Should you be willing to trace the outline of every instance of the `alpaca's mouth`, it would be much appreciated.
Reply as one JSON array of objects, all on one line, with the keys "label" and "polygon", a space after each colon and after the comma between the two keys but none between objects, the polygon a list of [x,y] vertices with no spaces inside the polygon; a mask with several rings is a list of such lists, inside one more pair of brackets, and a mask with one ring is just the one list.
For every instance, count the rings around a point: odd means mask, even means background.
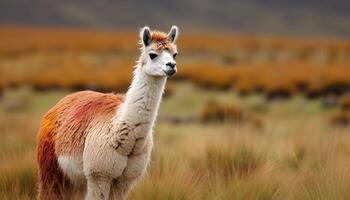
[{"label": "alpaca's mouth", "polygon": [[177,71],[176,65],[175,64],[173,65],[168,65],[168,63],[165,67],[164,69],[163,67],[163,72],[169,77],[175,75]]},{"label": "alpaca's mouth", "polygon": [[165,74],[169,77],[175,75],[176,73],[176,69],[166,69],[168,70],[163,70]]}]

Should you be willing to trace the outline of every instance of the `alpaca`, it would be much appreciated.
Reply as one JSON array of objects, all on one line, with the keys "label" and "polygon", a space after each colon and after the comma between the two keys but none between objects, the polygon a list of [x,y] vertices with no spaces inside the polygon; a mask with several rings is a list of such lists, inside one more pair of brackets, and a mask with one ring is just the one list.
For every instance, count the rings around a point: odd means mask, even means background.
[{"label": "alpaca", "polygon": [[150,159],[151,152],[153,145],[153,135],[152,130],[154,125],[167,78],[177,72],[175,58],[177,51],[176,41],[178,36],[178,28],[174,25],[168,34],[157,31],[151,31],[147,26],[140,30],[141,46],[141,55],[134,70],[134,76],[130,87],[125,96],[114,94],[106,94],[90,91],[85,91],[74,93],[65,97],[47,112],[42,120],[38,138],[37,152],[38,166],[38,178],[39,190],[38,199],[69,199],[80,193],[85,193],[85,200],[106,199],[125,199],[131,189],[145,172]]}]

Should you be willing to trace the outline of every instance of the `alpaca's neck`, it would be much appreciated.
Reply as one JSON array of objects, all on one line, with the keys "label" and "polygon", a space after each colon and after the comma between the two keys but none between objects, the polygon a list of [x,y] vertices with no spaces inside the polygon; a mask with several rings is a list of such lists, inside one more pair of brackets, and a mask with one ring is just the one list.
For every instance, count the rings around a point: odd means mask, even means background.
[{"label": "alpaca's neck", "polygon": [[164,89],[166,81],[166,77],[153,77],[146,74],[142,71],[141,66],[137,66],[134,72],[133,80],[129,89],[126,95],[124,103],[121,106],[120,113],[117,113],[117,120],[120,121],[133,124],[145,124],[151,128],[153,127],[158,111],[161,99]]}]

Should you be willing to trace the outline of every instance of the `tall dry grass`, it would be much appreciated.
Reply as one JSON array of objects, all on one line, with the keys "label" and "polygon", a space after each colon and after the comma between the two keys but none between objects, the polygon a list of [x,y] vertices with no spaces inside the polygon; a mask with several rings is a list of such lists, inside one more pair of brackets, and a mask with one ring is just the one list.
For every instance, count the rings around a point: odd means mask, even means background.
[{"label": "tall dry grass", "polygon": [[[265,126],[263,130],[254,129],[250,124],[236,126],[229,123],[207,124],[196,123],[176,124],[158,121],[155,132],[155,147],[153,151],[151,163],[147,174],[132,192],[129,199],[189,199],[193,200],[200,199],[308,199],[348,199],[350,195],[350,178],[349,161],[350,143],[349,126],[339,127],[333,126],[326,122],[331,111],[324,110],[315,102],[303,99],[275,104],[265,104],[266,111],[258,114],[264,118]],[[45,91],[47,92],[33,92],[29,102],[29,107],[13,112],[5,109],[2,100],[0,104],[0,199],[35,199],[36,191],[36,176],[35,155],[36,135],[40,118],[44,112],[67,93]],[[199,116],[202,109],[193,108],[189,110],[186,103],[194,100],[200,105],[205,105],[205,102],[214,97],[219,101],[235,102],[243,107],[249,107],[256,104],[259,99],[266,103],[262,98],[256,99],[252,97],[241,98],[224,91],[208,91],[189,86],[185,84],[177,84],[173,95],[163,101],[160,115],[171,113],[176,116],[182,116],[187,113]],[[14,94],[6,97],[13,98]]]}]

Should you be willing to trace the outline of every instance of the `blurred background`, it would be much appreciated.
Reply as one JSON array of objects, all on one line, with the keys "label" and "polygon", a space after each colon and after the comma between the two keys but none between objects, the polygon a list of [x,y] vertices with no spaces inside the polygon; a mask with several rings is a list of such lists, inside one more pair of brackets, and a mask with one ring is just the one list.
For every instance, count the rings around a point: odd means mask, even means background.
[{"label": "blurred background", "polygon": [[168,32],[172,24],[180,27],[178,43],[178,74],[168,81],[155,130],[155,146],[149,172],[130,195],[130,199],[209,199],[350,199],[350,80],[350,2],[345,0],[297,0],[291,1],[269,0],[225,0],[219,1],[201,0],[153,1],[69,0],[37,0],[33,1],[17,0],[0,0],[0,199],[36,199],[36,163],[35,148],[40,119],[46,111],[67,94],[86,89],[104,92],[124,93],[130,84],[133,67],[139,55],[138,31],[145,25]]}]

